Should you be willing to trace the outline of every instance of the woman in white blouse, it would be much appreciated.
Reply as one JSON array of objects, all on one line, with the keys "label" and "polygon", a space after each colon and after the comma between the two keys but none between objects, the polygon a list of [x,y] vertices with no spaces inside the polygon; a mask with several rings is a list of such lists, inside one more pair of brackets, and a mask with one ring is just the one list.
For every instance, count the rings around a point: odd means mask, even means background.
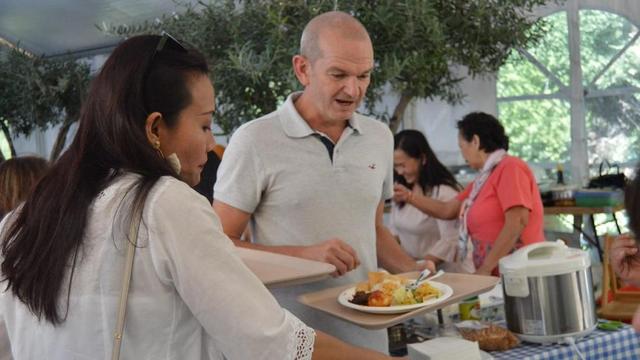
[{"label": "woman in white blouse", "polygon": [[243,359],[388,358],[383,355],[356,348],[308,327],[281,307],[261,283],[239,259],[207,200],[189,187],[199,183],[201,171],[214,144],[211,129],[211,117],[214,111],[214,92],[209,79],[206,61],[196,50],[186,48],[168,35],[132,37],[116,48],[93,83],[81,115],[79,128],[71,146],[53,166],[21,208],[6,217],[1,226],[1,273],[3,291],[0,297],[0,308],[14,359],[111,359],[130,226],[138,210],[142,212],[137,238],[120,359]]},{"label": "woman in white blouse", "polygon": [[411,199],[415,196],[426,196],[443,201],[450,200],[456,196],[460,188],[454,177],[448,170],[437,158],[429,145],[425,136],[417,130],[404,130],[395,135],[394,142],[394,173],[396,180],[394,187],[394,201],[390,216],[390,229],[407,253],[417,259],[424,259],[437,265],[447,271],[474,273],[474,268],[471,255],[460,262],[456,261],[456,252],[458,244],[458,220],[441,220],[427,215],[411,204]]}]

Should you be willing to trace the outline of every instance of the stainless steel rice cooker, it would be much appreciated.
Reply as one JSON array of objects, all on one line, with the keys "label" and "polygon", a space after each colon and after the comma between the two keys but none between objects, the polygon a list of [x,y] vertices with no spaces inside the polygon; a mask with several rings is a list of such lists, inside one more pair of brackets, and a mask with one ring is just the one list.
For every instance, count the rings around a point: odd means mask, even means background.
[{"label": "stainless steel rice cooker", "polygon": [[523,340],[538,343],[548,343],[561,342],[568,337],[578,338],[585,336],[595,329],[597,322],[590,267],[591,263],[589,254],[582,250],[567,247],[562,241],[531,244],[521,248],[500,260],[499,265],[503,285],[505,313],[508,328]]}]

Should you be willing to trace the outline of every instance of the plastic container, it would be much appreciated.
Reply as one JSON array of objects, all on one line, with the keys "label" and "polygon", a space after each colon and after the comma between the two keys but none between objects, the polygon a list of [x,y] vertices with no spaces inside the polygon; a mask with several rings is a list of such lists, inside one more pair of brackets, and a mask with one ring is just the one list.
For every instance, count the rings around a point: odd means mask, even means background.
[{"label": "plastic container", "polygon": [[478,296],[474,296],[466,299],[462,301],[459,305],[460,320],[481,320],[481,315],[480,300]]},{"label": "plastic container", "polygon": [[623,202],[623,191],[591,190],[581,190],[574,193],[576,206],[585,207],[610,207],[615,206]]}]

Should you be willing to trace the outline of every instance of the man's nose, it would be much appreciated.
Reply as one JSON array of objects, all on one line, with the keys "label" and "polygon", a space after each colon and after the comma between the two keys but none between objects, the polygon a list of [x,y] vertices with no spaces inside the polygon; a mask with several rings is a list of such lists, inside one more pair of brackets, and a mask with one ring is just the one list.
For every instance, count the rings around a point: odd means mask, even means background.
[{"label": "man's nose", "polygon": [[344,92],[352,98],[357,98],[359,94],[359,90],[358,81],[356,77],[349,77],[346,81],[344,88]]}]

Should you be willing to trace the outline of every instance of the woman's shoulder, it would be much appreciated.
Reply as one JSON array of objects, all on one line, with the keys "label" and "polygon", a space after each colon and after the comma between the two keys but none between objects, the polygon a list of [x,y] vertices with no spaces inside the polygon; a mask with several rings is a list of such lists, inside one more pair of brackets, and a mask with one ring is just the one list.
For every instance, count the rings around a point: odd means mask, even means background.
[{"label": "woman's shoulder", "polygon": [[[204,201],[210,208],[210,205],[204,196],[201,195],[184,182],[172,176],[162,176],[156,182],[151,189],[146,197],[145,204],[145,208],[154,209],[161,207],[176,209],[196,204],[200,201]],[[141,175],[132,173],[126,173],[121,175],[98,196],[98,202],[104,196],[108,202],[112,198],[119,199],[131,191],[141,179]]]},{"label": "woman's shoulder", "polygon": [[176,232],[184,234],[204,231],[212,236],[223,234],[219,221],[209,201],[202,195],[198,193],[187,184],[180,180],[169,176],[164,176],[159,179],[151,190],[145,202],[143,214],[146,225],[156,233],[165,233],[159,237],[170,239],[166,235],[172,232]]},{"label": "woman's shoulder", "polygon": [[528,169],[529,168],[527,163],[523,160],[515,156],[510,155],[506,155],[499,165],[501,167],[505,167],[514,166]]},{"label": "woman's shoulder", "polygon": [[201,201],[203,201],[208,204],[206,198],[198,193],[186,183],[172,176],[162,176],[154,186],[149,195],[149,201],[154,202],[160,202],[169,205],[173,204],[177,206],[184,203],[188,204]]},{"label": "woman's shoulder", "polygon": [[[179,192],[185,192],[189,189],[191,189],[186,183],[172,176],[160,176],[156,182],[150,192],[150,196],[159,196]],[[124,172],[115,177],[115,178],[106,188],[123,188],[127,189],[139,182],[142,178],[142,175],[131,172]]]},{"label": "woman's shoulder", "polygon": [[158,181],[155,186],[159,189],[163,189],[170,192],[180,192],[185,191],[192,188],[183,181],[176,178],[172,176],[163,176],[158,179]]},{"label": "woman's shoulder", "polygon": [[[178,218],[188,214],[213,212],[211,205],[206,198],[198,193],[183,181],[171,176],[160,176],[145,196],[143,216],[146,222],[153,223],[155,219]],[[99,213],[115,211],[123,204],[131,205],[143,176],[133,173],[123,173],[98,195],[92,205],[93,209]]]},{"label": "woman's shoulder", "polygon": [[524,174],[529,178],[535,179],[532,171],[528,164],[523,160],[515,156],[507,155],[500,163],[496,169],[496,171],[498,178],[495,179],[501,179],[505,176],[509,176],[513,175],[517,173]]}]

